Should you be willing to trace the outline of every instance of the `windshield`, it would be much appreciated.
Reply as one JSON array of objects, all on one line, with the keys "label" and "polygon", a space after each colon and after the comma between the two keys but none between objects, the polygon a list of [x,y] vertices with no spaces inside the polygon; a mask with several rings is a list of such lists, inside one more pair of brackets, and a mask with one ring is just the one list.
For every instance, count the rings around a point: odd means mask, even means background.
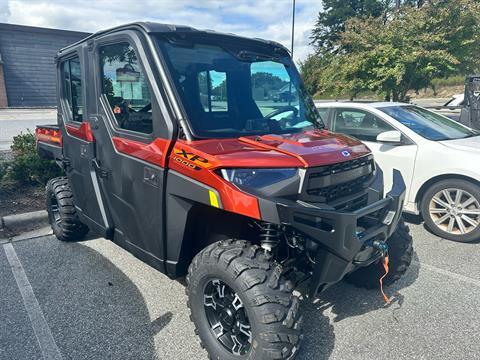
[{"label": "windshield", "polygon": [[202,37],[198,36],[179,39],[165,38],[158,36],[158,42],[186,112],[191,130],[195,136],[203,138],[236,137],[248,135],[276,134],[291,133],[316,128],[323,128],[323,123],[304,87],[297,71],[286,51],[278,47],[242,40],[236,45],[230,38],[228,43],[223,43],[221,38]]},{"label": "windshield", "polygon": [[425,109],[416,106],[410,105],[408,106],[398,106],[380,107],[379,109],[395,119],[405,126],[428,140],[438,141],[445,140],[451,140],[465,138],[479,135],[480,133],[472,129],[466,127],[455,121],[443,116]]}]

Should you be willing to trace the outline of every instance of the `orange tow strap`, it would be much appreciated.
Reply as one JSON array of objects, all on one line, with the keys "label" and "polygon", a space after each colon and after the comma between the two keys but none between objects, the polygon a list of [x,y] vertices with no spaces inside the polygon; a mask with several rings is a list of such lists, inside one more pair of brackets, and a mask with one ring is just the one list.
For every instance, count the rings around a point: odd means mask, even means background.
[{"label": "orange tow strap", "polygon": [[380,289],[383,296],[384,300],[387,305],[389,305],[391,304],[391,300],[388,298],[383,289],[383,280],[387,275],[389,271],[389,259],[388,255],[383,258],[383,265],[385,272],[385,274],[381,277],[379,281],[380,283]]}]

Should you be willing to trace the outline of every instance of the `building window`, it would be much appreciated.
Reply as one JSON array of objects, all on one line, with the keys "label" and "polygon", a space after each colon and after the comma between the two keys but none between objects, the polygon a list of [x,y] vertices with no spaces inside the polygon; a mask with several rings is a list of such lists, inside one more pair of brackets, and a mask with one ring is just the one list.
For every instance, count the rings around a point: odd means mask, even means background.
[{"label": "building window", "polygon": [[65,61],[61,64],[63,84],[63,92],[62,97],[66,100],[69,109],[70,117],[73,121],[79,122],[83,122],[84,112],[83,92],[82,83],[82,79],[80,61],[78,57],[76,57]]},{"label": "building window", "polygon": [[141,66],[138,58],[132,46],[126,42],[103,46],[99,48],[102,86],[102,93],[106,95],[113,113],[116,119],[117,125],[121,128],[146,134],[152,134],[152,101],[148,83]]}]

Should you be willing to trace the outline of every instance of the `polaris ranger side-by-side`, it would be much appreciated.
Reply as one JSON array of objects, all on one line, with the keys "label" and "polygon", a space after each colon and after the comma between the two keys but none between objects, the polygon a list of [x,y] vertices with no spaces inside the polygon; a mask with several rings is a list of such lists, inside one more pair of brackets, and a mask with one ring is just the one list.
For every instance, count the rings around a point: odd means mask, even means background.
[{"label": "polaris ranger side-by-side", "polygon": [[[65,171],[66,177],[52,179],[47,186],[47,207],[54,234],[62,241],[80,240],[89,230],[113,241],[143,261],[174,279],[186,276],[188,301],[192,320],[202,344],[213,359],[283,359],[295,357],[301,340],[300,298],[311,297],[344,278],[360,287],[379,288],[379,279],[384,275],[384,284],[391,284],[406,271],[412,257],[412,240],[401,218],[405,187],[401,174],[395,171],[393,188],[385,195],[383,191],[383,177],[368,148],[355,139],[327,131],[286,49],[278,43],[177,26],[148,23],[133,23],[97,33],[60,51],[56,59],[58,78],[58,126],[39,126],[36,131],[38,152],[45,157],[55,159]],[[383,258],[389,253],[390,271],[385,275]],[[278,95],[287,88],[291,95],[284,99]]]}]

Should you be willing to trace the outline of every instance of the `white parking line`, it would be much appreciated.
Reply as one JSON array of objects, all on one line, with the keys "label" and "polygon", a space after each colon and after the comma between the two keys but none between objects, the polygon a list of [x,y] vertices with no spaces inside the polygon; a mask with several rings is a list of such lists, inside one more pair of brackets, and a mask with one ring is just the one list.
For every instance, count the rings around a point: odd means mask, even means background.
[{"label": "white parking line", "polygon": [[453,279],[455,279],[469,284],[478,287],[480,287],[480,282],[479,280],[462,275],[446,270],[439,268],[435,266],[423,263],[421,263],[417,261],[412,261],[412,263],[411,264],[420,268],[424,268],[430,271],[435,272],[439,274],[447,276]]},{"label": "white parking line", "polygon": [[8,243],[3,245],[4,250],[8,261],[10,265],[15,279],[23,299],[25,308],[29,317],[44,359],[61,360],[62,356],[58,348],[52,335],[51,330],[47,323],[30,283],[13,247],[12,243]]}]

